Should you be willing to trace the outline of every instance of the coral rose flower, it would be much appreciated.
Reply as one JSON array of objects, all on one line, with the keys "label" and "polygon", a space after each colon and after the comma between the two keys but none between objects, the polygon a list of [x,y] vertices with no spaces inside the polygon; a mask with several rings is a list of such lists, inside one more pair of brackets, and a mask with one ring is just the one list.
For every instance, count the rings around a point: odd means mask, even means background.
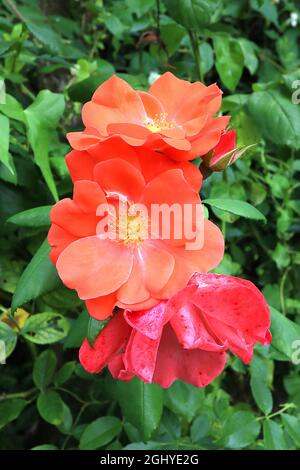
[{"label": "coral rose flower", "polygon": [[167,302],[162,302],[149,310],[136,312],[128,311],[119,311],[112,319],[96,339],[92,348],[86,339],[80,348],[80,360],[84,368],[91,373],[99,373],[107,364],[112,375],[117,378],[127,381],[136,376],[147,383],[156,382],[163,387],[169,387],[177,378],[199,387],[207,386],[224,369],[226,358],[225,351],[230,350],[247,363],[252,359],[254,343],[259,342],[265,345],[270,344],[271,336],[269,331],[270,321],[270,313],[264,298],[257,288],[249,281],[229,276],[196,273],[187,286]]},{"label": "coral rose flower", "polygon": [[130,85],[120,78],[113,76],[99,87],[93,95],[92,100],[84,105],[82,111],[82,119],[86,129],[82,132],[69,133],[67,137],[72,147],[77,150],[87,150],[99,142],[117,135],[132,146],[147,146],[164,152],[171,158],[178,161],[186,161],[206,154],[217,145],[230,119],[229,116],[213,117],[220,108],[222,93],[216,84],[206,86],[199,82],[192,83],[177,78],[168,71],[155,81],[147,92],[140,92],[132,89]]},{"label": "coral rose flower", "polygon": [[185,178],[195,191],[199,192],[202,182],[202,175],[194,164],[190,162],[176,162],[169,159],[166,155],[144,147],[133,147],[124,142],[120,137],[113,137],[111,139],[101,142],[85,151],[72,150],[66,157],[66,162],[73,182],[81,180],[93,180],[94,176],[94,169],[97,163],[107,160],[118,158],[124,160],[133,165],[141,172],[147,183],[164,171],[172,169],[181,169]]},{"label": "coral rose flower", "polygon": [[[223,236],[217,227],[209,221],[203,219],[202,210],[199,218],[200,199],[197,191],[187,182],[181,169],[169,169],[160,173],[147,182],[141,171],[135,166],[123,159],[116,158],[98,162],[92,169],[92,180],[75,180],[73,199],[64,199],[54,206],[50,215],[52,223],[47,240],[52,248],[50,257],[56,266],[59,275],[66,286],[77,291],[80,298],[84,300],[91,315],[98,319],[108,318],[115,306],[137,310],[148,308],[156,304],[162,299],[166,299],[185,286],[195,271],[206,272],[215,267],[222,259],[224,248]],[[168,208],[174,204],[184,212],[186,206],[193,208],[186,219],[195,232],[194,238],[200,241],[196,249],[187,249],[187,242],[192,240],[182,229],[183,219],[178,223],[170,217],[170,233],[167,237],[161,226],[151,219],[153,206],[164,205]],[[102,210],[104,207],[111,216],[108,225],[103,224],[106,216]],[[141,206],[148,210],[149,219],[137,210]]]}]

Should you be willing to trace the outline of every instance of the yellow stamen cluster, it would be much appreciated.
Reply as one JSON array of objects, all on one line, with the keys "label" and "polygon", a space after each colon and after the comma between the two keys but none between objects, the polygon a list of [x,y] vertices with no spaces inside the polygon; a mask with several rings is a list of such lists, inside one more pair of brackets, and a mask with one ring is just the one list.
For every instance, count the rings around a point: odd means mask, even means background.
[{"label": "yellow stamen cluster", "polygon": [[124,242],[127,243],[139,243],[143,241],[144,239],[143,232],[144,234],[144,224],[143,219],[139,216],[137,216],[127,215],[127,224],[125,237]]},{"label": "yellow stamen cluster", "polygon": [[167,119],[168,113],[161,113],[159,114],[155,114],[153,118],[147,117],[144,121],[144,125],[152,132],[160,132],[160,131],[174,128],[176,125],[175,121],[167,121]]},{"label": "yellow stamen cluster", "polygon": [[147,223],[142,216],[138,215],[131,215],[127,213],[127,215],[122,215],[116,223],[110,223],[110,233],[115,234],[117,241],[127,244],[138,244],[144,241],[146,237],[147,233]]}]

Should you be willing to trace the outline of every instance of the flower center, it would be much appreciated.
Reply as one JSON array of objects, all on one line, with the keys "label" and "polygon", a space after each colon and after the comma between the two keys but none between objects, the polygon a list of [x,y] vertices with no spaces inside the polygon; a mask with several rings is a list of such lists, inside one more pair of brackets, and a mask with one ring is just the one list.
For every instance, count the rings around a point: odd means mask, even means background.
[{"label": "flower center", "polygon": [[155,114],[153,118],[148,117],[144,119],[144,124],[150,131],[154,133],[173,128],[177,125],[175,121],[167,121],[167,118],[168,114],[166,113],[161,113],[159,114]]},{"label": "flower center", "polygon": [[116,240],[123,243],[128,244],[138,244],[142,242],[147,238],[148,234],[148,224],[147,217],[142,214],[138,213],[134,210],[132,206],[128,208],[128,205],[125,210],[125,205],[121,205],[120,209],[116,215],[116,217],[109,221],[109,232],[111,237]]},{"label": "flower center", "polygon": [[124,230],[125,237],[124,238],[124,242],[129,244],[133,243],[134,244],[142,242],[144,239],[144,221],[142,217],[138,215],[130,215],[128,214],[124,223],[125,232]]}]

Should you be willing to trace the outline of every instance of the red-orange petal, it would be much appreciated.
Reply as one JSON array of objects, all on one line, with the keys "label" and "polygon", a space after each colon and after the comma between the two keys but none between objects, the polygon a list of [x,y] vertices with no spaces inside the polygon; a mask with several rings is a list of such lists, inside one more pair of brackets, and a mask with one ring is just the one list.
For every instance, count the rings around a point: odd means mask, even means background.
[{"label": "red-orange petal", "polygon": [[132,201],[137,201],[142,193],[145,186],[145,181],[140,171],[135,167],[129,163],[121,159],[114,159],[101,162],[97,164],[94,170],[94,178],[104,191],[114,193],[122,194]]},{"label": "red-orange petal", "polygon": [[95,164],[93,157],[86,151],[73,150],[67,154],[66,159],[66,163],[70,173],[71,178],[73,183],[78,180],[93,180],[93,171]]},{"label": "red-orange petal", "polygon": [[113,293],[123,284],[127,281],[132,268],[133,258],[132,251],[122,244],[117,243],[108,239],[99,239],[97,236],[80,239],[69,245],[62,253],[58,259],[56,266],[60,277],[66,286],[77,291],[79,297],[84,300],[98,297]]},{"label": "red-orange petal", "polygon": [[78,132],[72,132],[67,134],[67,138],[72,148],[80,151],[85,150],[95,145],[101,141],[102,137],[96,131],[93,133],[88,133],[85,131],[82,131]]},{"label": "red-orange petal", "polygon": [[116,303],[116,294],[114,293],[105,296],[94,298],[96,299],[90,299],[86,300],[86,306],[89,313],[92,317],[98,320],[104,320],[108,318],[112,314],[114,307]]},{"label": "red-orange petal", "polygon": [[[175,262],[172,254],[148,242],[144,242],[139,250],[140,256],[140,264],[143,270],[143,276],[145,280],[145,284],[150,293],[154,296],[158,292],[161,290],[168,281],[174,269]],[[138,282],[138,277],[135,281]]]},{"label": "red-orange petal", "polygon": [[188,95],[191,83],[187,81],[179,79],[170,72],[166,72],[157,79],[151,86],[148,92],[155,97],[163,105],[164,111],[168,113],[168,119],[171,120],[178,110]]},{"label": "red-orange petal", "polygon": [[146,301],[150,298],[150,294],[148,289],[145,284],[144,275],[141,264],[137,255],[135,255],[132,270],[128,279],[125,284],[118,289],[117,296],[118,301],[128,305],[135,304]]},{"label": "red-orange petal", "polygon": [[78,206],[72,199],[67,198],[60,201],[54,205],[50,213],[51,222],[61,227],[73,235],[77,237],[85,237],[93,235],[96,233],[96,227],[99,220],[95,213],[87,213],[82,211]]},{"label": "red-orange petal", "polygon": [[82,345],[79,352],[79,358],[82,365],[89,373],[99,373],[119,352],[126,343],[129,337],[131,330],[130,326],[126,322],[123,317],[123,312],[118,312],[108,323],[94,342],[94,347],[90,346],[86,338]]},{"label": "red-orange petal", "polygon": [[74,183],[73,201],[83,212],[87,213],[91,213],[96,214],[97,208],[100,204],[106,204],[107,201],[104,192],[99,185],[95,182],[87,180],[81,180]]},{"label": "red-orange petal", "polygon": [[138,92],[141,99],[142,100],[145,111],[147,117],[153,119],[156,115],[158,116],[164,113],[164,109],[162,105],[157,98],[149,93],[145,92]]},{"label": "red-orange petal", "polygon": [[78,239],[78,237],[71,234],[63,228],[53,223],[52,224],[48,233],[48,242],[51,247],[50,258],[53,263],[56,264],[58,258],[61,253],[69,244]]}]

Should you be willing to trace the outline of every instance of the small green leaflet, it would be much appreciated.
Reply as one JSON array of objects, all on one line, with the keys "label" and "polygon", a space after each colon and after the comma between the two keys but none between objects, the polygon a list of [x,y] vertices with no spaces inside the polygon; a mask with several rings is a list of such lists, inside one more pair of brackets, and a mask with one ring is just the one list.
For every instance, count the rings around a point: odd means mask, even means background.
[{"label": "small green leaflet", "polygon": [[46,313],[41,313],[30,316],[26,321],[24,326],[21,331],[21,335],[31,342],[38,344],[51,344],[59,341],[66,337],[68,333],[70,325],[67,319],[62,315],[57,313],[51,312],[44,312]]},{"label": "small green leaflet", "polygon": [[49,256],[50,250],[47,240],[45,240],[23,272],[18,282],[13,296],[11,308],[13,312],[22,305],[60,286],[60,281],[57,273],[55,267],[50,260]]},{"label": "small green leaflet", "polygon": [[250,204],[244,201],[226,198],[218,199],[206,199],[202,201],[203,203],[230,213],[247,218],[256,220],[260,220],[266,222],[266,218],[260,211]]},{"label": "small green leaflet", "polygon": [[42,206],[20,212],[8,218],[7,222],[20,226],[25,227],[48,227],[50,224],[50,213],[52,206],[48,205],[49,206]]}]

